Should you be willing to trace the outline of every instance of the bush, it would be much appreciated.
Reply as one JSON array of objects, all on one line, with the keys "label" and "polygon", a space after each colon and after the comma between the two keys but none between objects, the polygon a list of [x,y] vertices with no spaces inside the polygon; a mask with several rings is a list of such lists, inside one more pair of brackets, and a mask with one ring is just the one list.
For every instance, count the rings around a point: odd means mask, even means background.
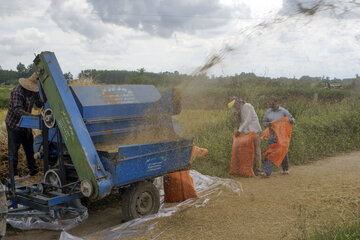
[{"label": "bush", "polygon": [[289,157],[290,161],[296,164],[301,164],[324,157],[333,155],[335,153],[359,149],[360,145],[360,104],[357,102],[353,103],[353,102],[344,101],[341,103],[324,107],[321,110],[317,109],[317,114],[311,114],[313,108],[318,108],[315,106],[309,109],[301,116],[297,119],[297,123],[294,125],[289,152]]}]

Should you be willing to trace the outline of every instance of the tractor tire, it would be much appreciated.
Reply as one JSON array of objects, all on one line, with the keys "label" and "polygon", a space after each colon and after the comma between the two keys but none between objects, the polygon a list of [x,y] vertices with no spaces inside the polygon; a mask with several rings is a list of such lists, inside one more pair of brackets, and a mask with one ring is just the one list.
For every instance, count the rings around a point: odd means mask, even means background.
[{"label": "tractor tire", "polygon": [[157,213],[160,207],[160,196],[159,191],[152,182],[145,181],[139,182],[134,184],[127,189],[123,195],[122,204],[122,212],[124,220],[127,221],[138,218]]}]

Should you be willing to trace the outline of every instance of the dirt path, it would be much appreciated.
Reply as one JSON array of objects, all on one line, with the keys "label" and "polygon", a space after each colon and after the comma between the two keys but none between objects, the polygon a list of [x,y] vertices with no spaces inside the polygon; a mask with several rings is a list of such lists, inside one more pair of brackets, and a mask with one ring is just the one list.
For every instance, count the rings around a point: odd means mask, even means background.
[{"label": "dirt path", "polygon": [[[305,166],[293,166],[289,175],[282,175],[278,172],[274,172],[270,178],[237,178],[242,183],[244,191],[239,196],[227,190],[223,191],[219,197],[211,199],[205,207],[197,208],[191,207],[170,217],[161,219],[154,229],[140,239],[152,239],[160,233],[163,233],[155,239],[281,239],[295,239],[299,236],[305,236],[312,233],[315,227],[321,227],[327,223],[334,222],[351,221],[359,211],[360,197],[360,151],[347,154],[342,154],[335,157],[327,158]],[[107,210],[95,213],[90,213],[90,217],[85,223],[70,231],[71,235],[82,236],[101,229],[119,224],[121,220],[121,215],[117,209],[107,209]],[[58,239],[59,233],[47,231],[29,231],[9,235],[6,239],[39,239],[40,234],[42,239]]]}]

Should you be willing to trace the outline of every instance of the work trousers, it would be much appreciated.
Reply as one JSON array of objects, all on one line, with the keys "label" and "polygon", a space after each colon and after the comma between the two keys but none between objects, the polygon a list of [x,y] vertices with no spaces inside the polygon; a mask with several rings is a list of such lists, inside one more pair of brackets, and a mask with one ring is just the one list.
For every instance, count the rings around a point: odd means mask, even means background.
[{"label": "work trousers", "polygon": [[[32,131],[31,129],[21,128],[14,129],[8,126],[6,126],[8,135],[8,153],[9,161],[11,157],[13,161],[13,165],[14,175],[18,175],[18,171],[17,167],[18,163],[18,151],[20,147],[20,145],[22,145],[26,156],[27,162],[27,166],[30,172],[30,175],[35,175],[38,171],[38,169],[36,165],[34,157],[33,142],[33,136]],[[9,167],[10,165],[10,161],[9,163]]]},{"label": "work trousers", "polygon": [[261,132],[259,132],[254,135],[254,154],[255,170],[256,172],[260,172],[261,170]]},{"label": "work trousers", "polygon": [[[264,172],[269,176],[271,175],[272,171],[274,165],[269,159],[265,158],[264,166],[262,171]],[[283,171],[288,171],[289,169],[289,165],[288,154],[287,152],[281,164]],[[272,144],[277,142],[277,139],[268,138],[268,146],[270,146]]]}]

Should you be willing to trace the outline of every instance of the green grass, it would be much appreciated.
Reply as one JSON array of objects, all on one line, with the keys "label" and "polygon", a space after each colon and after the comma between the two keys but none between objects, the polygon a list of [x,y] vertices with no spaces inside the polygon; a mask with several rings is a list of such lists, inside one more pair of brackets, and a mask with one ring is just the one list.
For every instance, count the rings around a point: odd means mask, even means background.
[{"label": "green grass", "polygon": [[9,105],[10,93],[11,91],[14,86],[9,86],[5,85],[0,87],[0,125],[5,123],[5,118],[7,113],[8,103]]},{"label": "green grass", "polygon": [[220,176],[226,176],[230,164],[229,160],[231,156],[232,134],[237,125],[234,117],[233,119],[233,113],[227,110],[183,110],[179,118],[181,126],[186,134],[194,137],[195,145],[209,149],[207,156],[203,159],[199,159],[193,162],[192,168],[209,175]]},{"label": "green grass", "polygon": [[7,109],[0,109],[0,125],[5,123],[6,113],[7,115]]},{"label": "green grass", "polygon": [[1,86],[0,89],[0,109],[5,108],[9,107],[8,106],[10,97],[10,93],[12,89],[15,86]]},{"label": "green grass", "polygon": [[306,240],[304,239],[311,240],[356,240],[360,239],[360,220],[356,220],[355,222],[350,224],[342,223],[343,224],[332,223],[323,227],[321,230],[315,230],[313,234],[310,236],[305,238],[301,238],[301,240]]},{"label": "green grass", "polygon": [[[297,122],[294,126],[289,154],[289,157],[294,164],[301,164],[321,158],[333,155],[336,153],[360,149],[360,101],[352,102],[343,100],[343,102],[329,106],[322,107],[321,109],[316,109],[316,106],[310,107],[304,114],[299,117]],[[314,114],[309,113],[313,110]]]}]

